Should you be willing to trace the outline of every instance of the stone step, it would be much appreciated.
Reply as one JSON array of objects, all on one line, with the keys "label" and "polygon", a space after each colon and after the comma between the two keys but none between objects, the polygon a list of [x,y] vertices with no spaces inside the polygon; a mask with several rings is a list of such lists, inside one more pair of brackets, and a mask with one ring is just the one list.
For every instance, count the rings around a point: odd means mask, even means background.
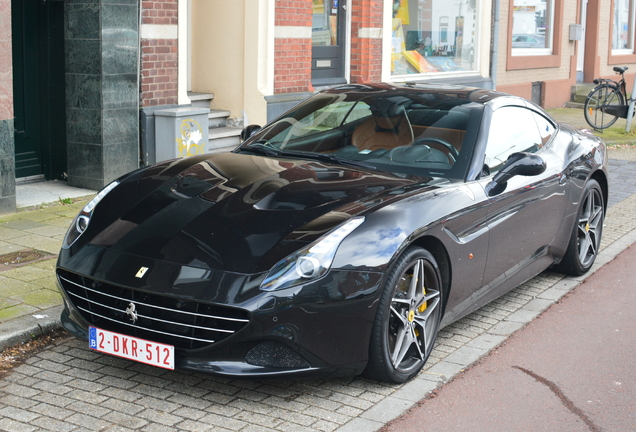
[{"label": "stone step", "polygon": [[227,125],[227,118],[230,116],[231,112],[226,110],[218,110],[212,109],[208,115],[209,127],[210,129],[214,129],[228,126]]},{"label": "stone step", "polygon": [[209,129],[208,145],[206,149],[206,153],[214,153],[226,151],[230,151],[240,144],[240,138],[241,128],[223,127]]},{"label": "stone step", "polygon": [[565,108],[569,108],[582,109],[584,108],[584,103],[574,102],[566,102],[564,105]]},{"label": "stone step", "polygon": [[581,83],[574,85],[571,89],[571,101],[579,103],[584,104],[588,94],[590,93],[595,86],[595,84],[591,83]]},{"label": "stone step", "polygon": [[190,100],[193,107],[203,107],[208,108],[210,107],[210,103],[214,98],[214,94],[209,93],[188,92],[188,97]]}]

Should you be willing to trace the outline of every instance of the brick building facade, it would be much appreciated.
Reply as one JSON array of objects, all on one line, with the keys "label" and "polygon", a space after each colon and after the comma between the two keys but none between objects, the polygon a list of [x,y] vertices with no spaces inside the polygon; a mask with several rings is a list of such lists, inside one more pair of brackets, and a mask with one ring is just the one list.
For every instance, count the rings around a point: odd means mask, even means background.
[{"label": "brick building facade", "polygon": [[[152,106],[177,104],[178,82],[178,39],[152,35],[142,35],[141,42],[141,57],[140,96],[141,106]],[[178,0],[158,0],[156,1],[141,1],[141,25],[162,26],[178,26]]]},{"label": "brick building facade", "polygon": [[[250,123],[265,124],[317,90],[341,84],[379,81],[443,83],[495,88],[532,99],[547,108],[560,106],[570,98],[571,86],[598,76],[612,77],[614,65],[630,66],[630,72],[636,70],[636,0],[456,0],[241,0],[226,2],[206,0],[0,0],[0,165],[0,213],[15,210],[15,180],[60,179],[72,186],[97,189],[141,164],[154,162],[154,113],[158,110],[194,105],[210,106],[210,132],[215,124],[226,142],[207,148],[218,152],[235,146],[239,128]],[[525,50],[513,41],[525,16],[536,36],[546,41],[541,48]],[[625,75],[631,85],[634,74]]]}]

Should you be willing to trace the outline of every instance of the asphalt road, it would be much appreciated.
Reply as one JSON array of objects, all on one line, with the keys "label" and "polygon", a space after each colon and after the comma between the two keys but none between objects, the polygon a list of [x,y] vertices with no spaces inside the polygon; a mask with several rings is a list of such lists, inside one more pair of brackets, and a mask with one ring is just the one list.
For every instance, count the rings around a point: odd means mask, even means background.
[{"label": "asphalt road", "polygon": [[476,365],[457,377],[432,397],[381,430],[392,431],[469,431],[473,432],[553,431],[565,432],[636,431],[636,345],[634,337],[636,333],[636,281],[632,266],[636,259],[636,245],[633,245],[596,273]]}]

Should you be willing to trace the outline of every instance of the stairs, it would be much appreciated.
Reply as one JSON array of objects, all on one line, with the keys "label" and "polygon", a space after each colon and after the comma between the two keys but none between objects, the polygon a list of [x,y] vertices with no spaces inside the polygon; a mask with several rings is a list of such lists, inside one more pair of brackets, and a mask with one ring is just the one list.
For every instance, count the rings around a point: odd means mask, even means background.
[{"label": "stairs", "polygon": [[578,108],[582,109],[588,94],[596,85],[592,83],[578,83],[571,87],[571,101],[565,103],[564,107],[571,108]]},{"label": "stairs", "polygon": [[[219,153],[233,150],[240,142],[239,135],[243,127],[234,127],[228,126],[228,119],[231,114],[230,111],[211,109],[208,116],[209,126],[209,134],[208,145],[206,148],[206,153]],[[210,108],[210,102],[214,99],[214,94],[189,92],[188,96],[190,99],[193,107],[199,107]],[[237,126],[241,126],[239,123]]]}]

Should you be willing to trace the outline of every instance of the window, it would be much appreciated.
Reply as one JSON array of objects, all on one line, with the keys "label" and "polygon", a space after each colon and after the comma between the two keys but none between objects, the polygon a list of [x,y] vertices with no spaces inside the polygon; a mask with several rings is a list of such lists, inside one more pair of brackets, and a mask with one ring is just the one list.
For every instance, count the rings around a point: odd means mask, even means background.
[{"label": "window", "polygon": [[547,55],[552,54],[554,31],[554,0],[514,0],[513,4],[512,19],[513,19],[511,40],[512,48],[512,55],[524,56],[531,55]]},{"label": "window", "polygon": [[439,0],[384,0],[391,1],[393,6],[391,75],[398,76],[417,74],[434,74],[473,71],[477,70],[477,45],[478,41],[477,0],[461,0],[457,1]]},{"label": "window", "polygon": [[539,132],[533,113],[527,109],[519,107],[502,107],[495,112],[491,121],[489,139],[486,150],[486,157],[484,162],[488,167],[491,174],[499,170],[510,155],[516,152],[527,152],[534,153],[540,149],[544,144],[544,139]]},{"label": "window", "polygon": [[313,0],[312,5],[313,10],[312,19],[312,45],[317,46],[330,46],[339,44],[337,27],[338,17],[338,0]]},{"label": "window", "polygon": [[635,0],[614,0],[614,8],[612,20],[612,54],[619,55],[634,54],[634,49],[633,43],[634,37]]},{"label": "window", "polygon": [[547,119],[541,115],[535,112],[531,112],[536,121],[539,133],[541,137],[541,145],[538,147],[542,147],[548,144],[555,132],[555,128],[553,124]]}]

